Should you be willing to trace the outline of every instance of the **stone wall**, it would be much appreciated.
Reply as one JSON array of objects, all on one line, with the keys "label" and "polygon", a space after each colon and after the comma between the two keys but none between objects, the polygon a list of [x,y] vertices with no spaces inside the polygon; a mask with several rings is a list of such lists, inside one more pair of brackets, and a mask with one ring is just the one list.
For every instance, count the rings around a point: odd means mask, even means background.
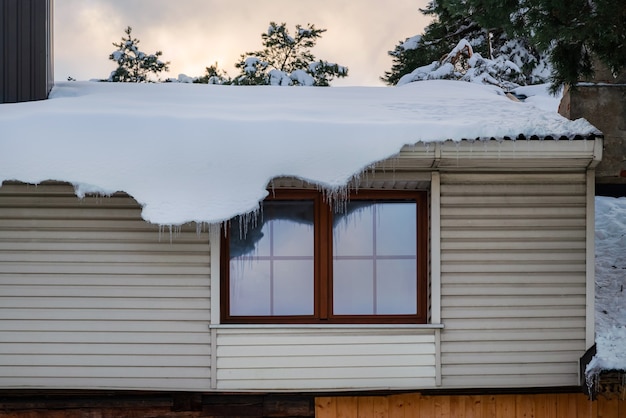
[{"label": "stone wall", "polygon": [[598,67],[594,79],[588,82],[579,83],[574,91],[567,89],[565,93],[558,112],[570,119],[584,118],[604,133],[604,148],[603,159],[596,169],[596,184],[601,185],[618,185],[626,191],[626,71],[614,76],[606,68]]}]

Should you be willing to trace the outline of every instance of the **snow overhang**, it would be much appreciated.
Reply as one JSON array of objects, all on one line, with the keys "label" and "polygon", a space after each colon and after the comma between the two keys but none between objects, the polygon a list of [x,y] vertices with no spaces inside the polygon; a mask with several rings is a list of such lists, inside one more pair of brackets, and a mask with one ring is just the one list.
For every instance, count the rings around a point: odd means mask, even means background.
[{"label": "snow overhang", "polygon": [[[127,192],[143,206],[142,218],[153,223],[171,225],[193,222],[217,223],[254,210],[266,195],[268,183],[277,176],[299,178],[331,191],[341,190],[352,178],[377,165],[400,165],[412,161],[408,169],[459,169],[459,161],[466,161],[466,167],[486,168],[545,167],[563,162],[562,168],[581,167],[593,160],[594,141],[578,141],[574,138],[592,138],[600,133],[585,120],[571,121],[527,104],[512,102],[495,88],[463,82],[427,81],[396,88],[287,88],[168,84],[140,84],[79,82],[57,83],[48,101],[0,106],[0,181],[13,180],[36,184],[49,179],[74,183],[77,194]],[[514,138],[519,140],[486,140],[490,138]],[[570,140],[538,140],[542,138],[566,138]],[[486,138],[467,142],[466,138]]]}]

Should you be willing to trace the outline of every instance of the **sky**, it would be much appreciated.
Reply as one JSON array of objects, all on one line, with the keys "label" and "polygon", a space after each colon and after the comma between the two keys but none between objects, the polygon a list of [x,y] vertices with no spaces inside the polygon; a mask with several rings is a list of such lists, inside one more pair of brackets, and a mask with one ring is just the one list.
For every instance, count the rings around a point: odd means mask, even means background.
[{"label": "sky", "polygon": [[305,25],[309,23],[327,30],[312,51],[317,58],[349,67],[349,77],[334,81],[332,85],[384,85],[379,79],[391,66],[392,61],[387,52],[406,38],[422,32],[429,19],[420,13],[419,9],[426,7],[427,0],[319,0],[315,1],[289,0],[240,1],[208,0],[55,0],[54,45],[56,80],[106,78],[116,65],[107,56],[116,48],[111,44],[120,40],[126,27],[131,26],[135,37],[140,40],[139,49],[147,53],[163,52],[162,60],[171,62],[168,77],[177,77],[180,72],[192,77],[202,75],[206,67],[216,62],[232,76],[238,74],[234,65],[242,53],[261,49],[261,34],[267,30],[270,22],[286,23],[292,34],[296,24]]}]

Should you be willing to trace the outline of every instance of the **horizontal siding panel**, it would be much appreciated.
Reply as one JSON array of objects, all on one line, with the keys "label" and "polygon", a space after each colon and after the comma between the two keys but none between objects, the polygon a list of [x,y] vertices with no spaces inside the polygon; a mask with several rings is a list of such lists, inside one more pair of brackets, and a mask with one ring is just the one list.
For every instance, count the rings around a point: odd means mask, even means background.
[{"label": "horizontal siding panel", "polygon": [[43,388],[71,389],[78,388],[87,388],[104,390],[108,389],[115,390],[133,390],[137,388],[142,388],[146,390],[181,391],[187,391],[210,390],[209,380],[203,377],[195,379],[186,377],[182,378],[155,378],[129,377],[122,379],[118,377],[100,377],[96,379],[92,377],[81,378],[77,377],[52,377],[48,378],[44,377],[16,377],[18,376],[4,377],[0,376],[0,387],[20,389]]},{"label": "horizontal siding panel", "polygon": [[391,376],[395,378],[410,378],[415,376],[426,377],[435,377],[435,371],[433,367],[423,366],[418,366],[414,367],[406,366],[394,367],[389,366],[383,367],[311,367],[287,368],[255,368],[252,373],[248,370],[242,369],[218,369],[217,374],[218,380],[250,380],[251,376],[255,379],[272,379],[276,380],[281,379],[299,379],[303,378],[318,379],[327,379],[340,376],[344,379],[374,379],[383,378]]},{"label": "horizontal siding panel", "polygon": [[512,320],[508,317],[484,318],[477,320],[474,318],[448,318],[445,322],[446,330],[450,331],[445,334],[450,335],[453,329],[463,333],[467,330],[471,332],[482,332],[486,330],[498,330],[496,331],[509,330],[517,331],[524,330],[547,330],[551,331],[563,328],[576,328],[585,326],[585,317],[580,315],[572,317],[559,317],[557,321],[553,318],[542,317],[530,318],[525,318],[522,320]]},{"label": "horizontal siding panel", "polygon": [[34,299],[40,301],[40,298],[74,298],[78,297],[109,298],[127,298],[131,299],[136,298],[189,298],[193,299],[200,298],[209,298],[209,293],[206,287],[180,287],[172,286],[168,287],[150,286],[135,286],[131,285],[123,286],[102,286],[90,284],[91,285],[73,286],[62,286],[58,285],[50,286],[8,286],[3,290],[2,297],[18,297],[25,294],[32,294]]},{"label": "horizontal siding panel", "polygon": [[77,198],[73,191],[65,190],[54,193],[48,184],[43,186],[41,193],[35,193],[31,190],[18,191],[19,186],[17,185],[13,188],[3,186],[5,198],[0,206],[5,208],[18,207],[16,208],[39,206],[45,198],[45,206],[49,208],[57,208],[78,209],[91,208],[95,209],[110,208],[114,208],[118,210],[122,208],[131,209],[135,211],[139,209],[137,205],[131,200],[127,199],[125,195],[120,193],[113,197],[99,196],[88,196],[81,198]]},{"label": "horizontal siding panel", "polygon": [[480,386],[480,387],[491,388],[546,387],[571,386],[579,386],[578,374],[574,373],[561,374],[541,373],[540,374],[524,375],[516,375],[514,378],[510,375],[495,375],[481,374],[479,380],[476,375],[470,376],[464,376],[442,377],[442,386],[449,388],[464,388]]},{"label": "horizontal siding panel", "polygon": [[[128,252],[84,251],[79,250],[68,252],[58,251],[54,251],[40,251],[36,252],[36,258],[38,263],[76,263],[78,259],[82,263],[97,263],[116,264],[139,263],[153,264],[157,265],[174,263],[186,266],[191,265],[209,266],[206,254],[185,254],[181,253],[177,254],[171,254],[160,252],[155,253],[134,251]],[[6,262],[17,263],[33,262],[34,251],[30,250],[20,252],[16,251],[0,251],[0,263]]]},{"label": "horizontal siding panel", "polygon": [[476,230],[494,228],[508,228],[512,229],[519,228],[530,229],[546,227],[550,229],[565,228],[577,229],[585,226],[585,218],[560,218],[556,219],[544,218],[536,218],[535,217],[522,219],[514,218],[492,218],[494,219],[481,218],[475,219],[471,218],[457,219],[453,218],[445,219],[445,227],[442,226],[442,229],[453,228],[463,228]]},{"label": "horizontal siding panel", "polygon": [[[510,195],[517,196],[521,195],[540,196],[580,196],[586,194],[585,177],[578,174],[561,174],[561,181],[557,176],[535,175],[526,173],[526,174],[514,177],[505,175],[499,178],[493,177],[488,179],[489,185],[488,189],[476,184],[484,181],[484,175],[473,175],[471,174],[463,175],[463,178],[453,174],[445,174],[444,178],[450,182],[446,186],[446,194],[453,196],[466,194],[469,188],[480,188],[480,192],[482,196],[494,196],[498,197]],[[537,187],[537,185],[548,183],[552,186],[548,188]]]},{"label": "horizontal siding panel", "polygon": [[77,199],[70,185],[57,183],[34,186],[11,183],[0,187],[0,386],[9,387],[96,389],[101,388],[143,390],[156,389],[179,390],[208,390],[210,386],[210,269],[209,236],[194,224],[162,229],[140,219],[141,208],[134,200],[119,192],[109,197],[89,197]]},{"label": "horizontal siding panel", "polygon": [[[60,376],[64,376],[70,378],[76,377],[81,378],[112,378],[116,377],[120,379],[129,378],[134,378],[137,374],[137,370],[133,367],[77,367],[65,366],[61,367],[53,366],[39,366],[35,367],[23,366],[0,366],[0,376],[13,377],[34,377],[51,378]],[[168,379],[185,378],[210,379],[209,367],[171,367],[153,366],[153,367],[140,367],[142,378]]]},{"label": "horizontal siding panel", "polygon": [[[187,356],[210,356],[210,347],[205,344],[189,344],[182,342],[178,344],[170,342],[166,344],[129,344],[99,343],[95,344],[87,343],[74,343],[70,344],[58,343],[48,343],[28,344],[5,342],[0,345],[0,355],[9,354],[29,354],[37,356],[42,355],[93,355],[96,363],[98,357],[110,355],[136,355],[155,356],[164,355]],[[154,364],[158,367],[158,362]]]},{"label": "horizontal siding panel", "polygon": [[66,309],[39,309],[35,308],[25,309],[0,309],[0,320],[74,320],[78,318],[85,320],[99,320],[106,318],[113,321],[130,320],[158,321],[160,319],[167,321],[205,321],[210,314],[209,308],[204,310],[190,309],[185,309],[185,307],[181,307],[176,309]]},{"label": "horizontal siding panel", "polygon": [[[91,226],[87,228],[76,226],[69,220],[66,228],[61,227],[65,221],[64,219],[54,220],[58,228],[44,229],[34,226],[24,225],[19,228],[4,228],[1,240],[4,241],[11,240],[19,243],[20,242],[35,240],[48,243],[58,241],[62,243],[66,242],[77,243],[75,242],[97,243],[101,242],[116,243],[121,241],[157,243],[170,244],[170,234],[160,234],[155,228],[146,228],[134,230],[130,228],[125,228],[125,224],[118,223],[116,228],[109,228],[104,222],[101,226],[102,221],[98,221],[96,226],[93,221],[84,221]],[[198,236],[192,237],[190,232],[186,237],[177,236],[172,238],[172,243],[187,242],[193,239],[197,242],[200,238]],[[30,228],[38,228],[34,231]]]},{"label": "horizontal siding panel", "polygon": [[[474,306],[470,306],[462,308],[452,307],[448,307],[442,308],[443,315],[447,318],[473,318],[477,319],[488,318],[509,318],[521,320],[534,317],[549,318],[571,317],[582,314],[579,306],[545,306],[541,307],[529,306],[516,307],[513,309],[508,309],[505,305],[504,307],[482,306],[478,301]],[[585,316],[583,311],[582,316]]]},{"label": "horizontal siding panel", "polygon": [[471,341],[446,341],[442,346],[442,353],[456,353],[460,356],[472,353],[491,353],[518,351],[519,352],[531,352],[570,351],[579,350],[585,351],[584,342],[579,339],[566,339],[560,340],[555,338],[553,341],[543,339],[520,341],[499,341],[495,340]]},{"label": "horizontal siding panel", "polygon": [[567,251],[561,250],[554,250],[549,252],[532,250],[518,251],[506,250],[502,249],[497,251],[493,250],[487,251],[472,250],[464,251],[446,251],[441,255],[442,262],[472,262],[495,263],[538,263],[545,264],[549,262],[561,263],[566,262],[574,262],[580,264],[585,262],[585,252],[578,250],[571,250]]},{"label": "horizontal siding panel", "polygon": [[[497,307],[514,309],[530,307],[543,307],[547,305],[558,307],[579,306],[585,303],[586,299],[584,294],[565,295],[559,294],[548,295],[544,294],[527,295],[521,294],[518,296],[502,296],[495,298],[491,296],[480,300],[467,298],[467,295],[459,295],[451,296],[446,292],[450,305],[460,308],[467,307],[495,308]],[[508,295],[515,294],[515,289],[510,289],[513,291]]]},{"label": "horizontal siding panel", "polygon": [[456,341],[463,342],[487,340],[496,342],[501,341],[525,341],[554,340],[555,338],[561,340],[577,340],[585,337],[585,328],[564,328],[560,324],[558,329],[539,329],[493,330],[481,330],[481,332],[475,332],[475,330],[464,331],[460,330],[453,333],[442,332],[441,337],[441,341]]},{"label": "horizontal siding panel", "polygon": [[116,274],[131,275],[135,274],[142,275],[148,274],[165,275],[185,274],[198,275],[206,275],[210,274],[208,266],[180,265],[152,263],[151,264],[133,263],[120,264],[114,263],[90,263],[80,262],[74,263],[70,262],[64,263],[41,263],[34,261],[27,263],[21,263],[3,262],[0,266],[4,274],[72,274],[87,275],[91,274],[96,275],[102,274],[109,275]]},{"label": "horizontal siding panel", "polygon": [[198,288],[205,287],[205,293],[207,280],[206,275],[186,275],[182,276],[174,275],[109,275],[105,274],[95,275],[71,275],[39,274],[35,275],[21,274],[0,274],[0,286],[12,285],[17,286],[87,286],[92,285],[117,287],[124,286],[138,286],[143,287],[147,286],[164,287],[194,287]]},{"label": "horizontal siding panel", "polygon": [[535,174],[454,174],[442,173],[441,178],[441,258],[442,262],[441,313],[445,328],[441,334],[442,387],[521,387],[577,384],[578,360],[585,350],[586,264],[586,189],[584,173]]},{"label": "horizontal siding panel", "polygon": [[262,358],[266,360],[269,358],[293,355],[294,356],[340,356],[363,355],[391,355],[395,356],[400,355],[411,355],[434,354],[434,344],[407,344],[381,343],[379,344],[357,345],[292,345],[232,346],[226,346],[218,345],[217,350],[218,358],[225,357],[244,357],[248,356],[253,357]]},{"label": "horizontal siding panel", "polygon": [[[129,219],[136,220],[141,218],[141,209],[134,209],[116,208],[114,215],[110,209],[102,207],[64,207],[50,208],[49,206],[47,211],[42,211],[38,208],[26,207],[5,207],[1,208],[4,219],[20,219],[24,217],[38,219],[57,219],[61,220],[69,218],[72,219],[88,219],[92,220],[107,219],[112,219],[113,217],[117,220]],[[63,213],[54,212],[52,208],[62,212]]]},{"label": "horizontal siding panel", "polygon": [[[503,195],[491,196],[482,193],[483,185],[475,187],[475,194],[471,194],[471,188],[467,187],[462,194],[456,195],[446,190],[446,193],[441,195],[441,204],[447,211],[449,206],[455,206],[465,208],[479,208],[486,214],[485,208],[499,207],[505,210],[509,206],[513,211],[522,208],[528,208],[532,210],[532,214],[542,211],[534,209],[552,206],[560,207],[577,206],[584,209],[586,198],[584,194],[574,195],[562,195],[546,194],[540,195],[519,193],[516,189],[512,188],[508,195]],[[552,189],[548,187],[544,187],[545,193]],[[529,212],[527,210],[524,217],[528,216]],[[442,216],[445,212],[442,207]]]},{"label": "horizontal siding panel", "polygon": [[[584,259],[574,263],[551,263],[547,261],[543,263],[535,262],[518,262],[516,263],[512,261],[508,263],[481,263],[478,259],[471,262],[452,262],[442,263],[442,273],[496,273],[505,274],[509,272],[513,274],[527,273],[531,274],[542,273],[578,273],[580,277],[584,278],[585,266]],[[580,278],[571,278],[575,281],[580,281]]]},{"label": "horizontal siding panel", "polygon": [[95,358],[91,355],[58,355],[44,354],[35,356],[20,354],[4,354],[0,359],[0,366],[47,366],[51,364],[64,364],[64,367],[74,367],[78,366],[95,367],[154,367],[155,364],[159,364],[159,367],[196,367],[203,364],[207,366],[205,356],[178,356],[156,355],[147,356],[145,355],[102,355],[98,357],[97,361],[94,365]]},{"label": "horizontal siding panel", "polygon": [[[77,309],[123,309],[131,307],[134,309],[175,309],[180,308],[180,300],[174,297],[153,297],[145,296],[145,298],[129,297],[119,297],[115,299],[99,298],[87,296],[75,296],[71,297],[34,297],[30,298],[24,297],[12,297],[6,298],[0,297],[0,304],[5,308],[19,308],[52,309],[68,308]],[[188,297],[185,304],[185,309],[202,309],[207,307],[209,303],[208,299]]]},{"label": "horizontal siding panel", "polygon": [[17,242],[13,240],[10,242],[3,240],[6,238],[0,238],[0,252],[13,251],[50,251],[56,254],[66,251],[87,253],[95,251],[102,254],[106,253],[120,255],[125,254],[130,251],[134,251],[140,256],[144,253],[151,255],[155,254],[174,258],[175,257],[181,256],[202,258],[202,263],[206,263],[205,252],[197,252],[198,247],[197,242],[181,243],[180,237],[176,237],[176,245],[172,245],[168,242],[143,243],[123,242],[75,242],[67,241],[63,242],[55,241]]},{"label": "horizontal siding panel", "polygon": [[[500,291],[500,287],[522,286],[529,287],[547,287],[553,285],[560,287],[571,287],[576,288],[585,285],[581,282],[579,277],[573,277],[569,272],[554,272],[546,273],[538,272],[532,273],[528,272],[518,273],[510,273],[504,272],[501,274],[486,274],[483,272],[461,272],[457,273],[448,273],[446,276],[446,286],[453,288],[463,285],[470,287],[477,285],[495,285],[490,287],[496,292]],[[481,289],[487,290],[485,286]]]},{"label": "horizontal siding panel", "polygon": [[[448,218],[467,218],[471,219],[484,218],[493,218],[491,219],[502,218],[511,219],[528,217],[528,207],[521,207],[517,205],[513,207],[505,205],[499,206],[491,206],[469,207],[464,205],[461,207],[453,207],[442,209],[441,216]],[[533,208],[533,213],[534,217],[561,219],[562,218],[576,218],[584,215],[585,211],[584,200],[581,205],[569,206]]]},{"label": "horizontal siding panel", "polygon": [[14,343],[27,343],[31,344],[50,343],[73,343],[108,344],[167,344],[173,341],[178,341],[179,344],[210,344],[209,333],[197,333],[135,332],[108,332],[104,333],[84,332],[60,332],[56,331],[28,332],[3,332],[3,338]]},{"label": "horizontal siding panel", "polygon": [[117,321],[113,321],[107,318],[101,318],[97,320],[26,320],[0,321],[0,331],[31,331],[84,332],[171,332],[190,333],[199,332],[206,333],[206,325],[193,321],[133,321],[127,320]]},{"label": "horizontal siding panel", "polygon": [[[277,329],[217,329],[217,386],[218,390],[241,389],[257,390],[306,389],[330,390],[342,388],[369,389],[384,387],[415,387],[421,381],[427,387],[433,387],[435,378],[435,330],[388,329],[384,328],[351,329],[347,327],[340,329],[295,329],[291,328]],[[268,382],[273,382],[272,387],[268,386]]]},{"label": "horizontal siding panel", "polygon": [[217,365],[218,369],[222,369],[248,368],[252,369],[261,368],[294,368],[301,367],[305,364],[309,367],[370,367],[375,364],[378,367],[403,367],[409,364],[416,366],[432,366],[435,362],[435,354],[427,354],[416,356],[412,354],[407,355],[379,356],[381,355],[337,356],[285,356],[272,358],[271,362],[259,362],[257,358],[251,357],[221,357],[217,359]]},{"label": "horizontal siding panel", "polygon": [[536,363],[555,363],[570,362],[574,359],[578,358],[579,351],[542,352],[509,351],[497,353],[490,352],[480,353],[475,353],[471,356],[461,359],[454,353],[442,353],[442,361],[448,365],[482,365],[486,363],[491,364],[515,364],[520,365]]},{"label": "horizontal siding panel", "polygon": [[585,296],[585,287],[581,284],[571,284],[567,283],[556,286],[551,283],[518,283],[513,284],[505,283],[500,283],[497,287],[492,283],[478,283],[456,284],[447,286],[442,293],[446,296],[452,298],[456,296],[492,296],[496,295],[517,301],[518,299],[529,300],[523,296],[532,296],[539,297],[540,303],[545,303],[544,299],[548,297],[562,296],[563,298]]},{"label": "horizontal siding panel", "polygon": [[584,252],[586,244],[584,239],[575,240],[564,242],[560,239],[555,241],[549,239],[541,240],[510,240],[502,239],[495,242],[490,239],[468,239],[464,240],[460,239],[450,242],[445,242],[442,246],[442,251],[492,251],[496,250],[509,251],[528,251],[529,247],[537,251],[553,251],[578,250]]},{"label": "horizontal siding panel", "polygon": [[[480,173],[448,173],[442,174],[442,182],[445,183],[446,187],[457,186],[456,190],[463,193],[469,187],[481,187],[486,190],[498,185],[502,185],[507,188],[509,193],[521,186],[537,187],[537,185],[548,184],[553,186],[557,193],[564,184],[584,186],[586,175],[584,172],[573,172],[561,173],[549,172],[547,173],[515,173],[511,174],[503,173],[490,174]],[[580,188],[580,194],[585,193],[586,188]],[[547,193],[549,189],[540,189]],[[488,187],[483,187],[480,185],[488,185]],[[453,188],[450,193],[454,193],[454,187]],[[515,189],[511,188],[515,185]]]},{"label": "horizontal siding panel", "polygon": [[470,229],[448,228],[442,228],[441,234],[443,240],[442,247],[451,242],[446,240],[478,240],[478,242],[489,240],[495,240],[507,242],[513,240],[534,240],[538,241],[545,240],[556,242],[571,240],[585,240],[585,231],[579,227],[575,228],[569,228],[555,227],[554,223],[545,222],[540,229],[533,229],[521,227],[513,228],[510,224],[507,229],[503,227],[491,229],[487,227],[480,229],[479,233],[475,230]]},{"label": "horizontal siding panel", "polygon": [[546,374],[567,374],[571,372],[573,366],[577,366],[577,361],[571,361],[567,362],[540,363],[534,364],[505,364],[507,363],[484,365],[477,364],[463,365],[449,365],[446,372],[450,375],[463,376],[498,375],[523,375]]},{"label": "horizontal siding panel", "polygon": [[364,388],[381,389],[426,388],[432,388],[435,384],[435,378],[426,377],[396,378],[383,377],[372,380],[370,379],[347,379],[339,377],[333,379],[333,386],[329,387],[328,379],[312,379],[308,378],[292,379],[261,379],[252,381],[230,380],[223,380],[219,381],[219,390],[256,390],[279,391],[293,391],[295,387],[301,390],[338,389],[360,389]]}]

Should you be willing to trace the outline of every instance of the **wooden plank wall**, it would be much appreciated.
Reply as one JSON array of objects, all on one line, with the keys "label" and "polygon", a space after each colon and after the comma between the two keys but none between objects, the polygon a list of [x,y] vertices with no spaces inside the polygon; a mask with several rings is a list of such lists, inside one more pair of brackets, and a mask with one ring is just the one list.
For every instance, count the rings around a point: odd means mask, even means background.
[{"label": "wooden plank wall", "polygon": [[602,398],[592,402],[583,394],[529,394],[457,396],[440,395],[426,396],[419,394],[408,394],[387,396],[333,397],[319,397],[315,401],[316,418],[478,418],[626,418],[626,400],[609,400]]}]

